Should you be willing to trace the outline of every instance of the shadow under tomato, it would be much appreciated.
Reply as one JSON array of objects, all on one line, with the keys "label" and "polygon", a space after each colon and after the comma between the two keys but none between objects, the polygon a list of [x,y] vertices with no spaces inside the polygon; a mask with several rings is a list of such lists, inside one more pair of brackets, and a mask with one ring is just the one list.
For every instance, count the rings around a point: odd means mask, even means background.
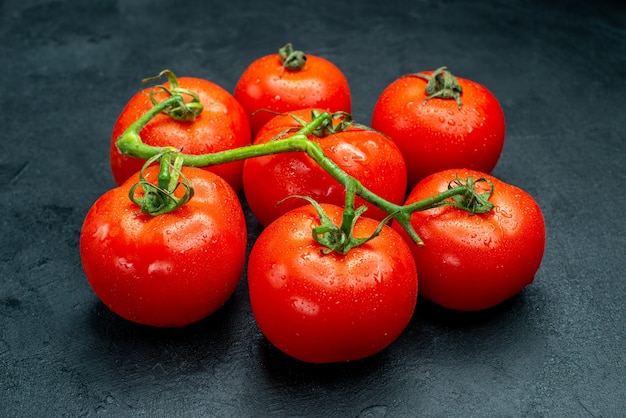
[{"label": "shadow under tomato", "polygon": [[228,350],[237,331],[246,319],[239,314],[241,302],[240,298],[231,297],[222,307],[208,317],[185,327],[162,328],[133,323],[113,313],[102,302],[97,301],[91,311],[89,322],[94,333],[93,337],[99,344],[102,356],[107,356],[118,363],[137,364],[156,362],[172,362],[173,366],[182,361],[186,364],[200,363],[204,364],[229,358]]},{"label": "shadow under tomato", "polygon": [[416,314],[442,325],[455,326],[467,326],[476,325],[494,320],[506,314],[512,310],[519,308],[523,301],[523,294],[518,294],[497,305],[490,308],[477,311],[459,311],[452,309],[445,308],[432,302],[427,299],[420,297],[419,302],[416,308]]},{"label": "shadow under tomato", "polygon": [[518,353],[521,347],[526,347],[525,351],[532,352],[544,342],[537,340],[538,329],[541,325],[538,315],[536,296],[523,292],[496,306],[482,311],[465,312],[446,309],[423,298],[419,299],[414,316],[401,337],[399,347],[407,355],[419,361],[439,359],[445,360],[471,357],[475,362],[480,358],[505,356],[505,353]]},{"label": "shadow under tomato", "polygon": [[378,372],[385,362],[386,352],[385,350],[367,358],[359,360],[324,364],[315,364],[298,360],[282,352],[275,347],[265,338],[260,336],[257,343],[257,350],[267,378],[284,385],[291,386],[311,383],[327,387],[331,387],[335,385],[342,386],[351,381],[359,381]]},{"label": "shadow under tomato", "polygon": [[414,317],[420,318],[420,320],[442,326],[453,328],[469,328],[483,325],[494,321],[499,322],[504,318],[521,309],[524,302],[524,295],[523,292],[493,307],[487,309],[476,311],[461,311],[445,308],[430,301],[422,297],[419,298]]}]

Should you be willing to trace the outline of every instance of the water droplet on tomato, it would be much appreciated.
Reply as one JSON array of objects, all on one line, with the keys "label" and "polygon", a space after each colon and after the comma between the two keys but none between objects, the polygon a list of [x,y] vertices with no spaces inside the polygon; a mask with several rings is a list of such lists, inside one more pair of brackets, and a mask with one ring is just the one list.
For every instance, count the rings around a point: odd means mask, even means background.
[{"label": "water droplet on tomato", "polygon": [[116,260],[117,267],[129,271],[133,271],[134,269],[134,264],[130,261],[122,257],[121,257]]},{"label": "water droplet on tomato", "polygon": [[268,280],[274,288],[278,289],[286,285],[287,277],[285,268],[283,266],[275,264],[271,265]]},{"label": "water droplet on tomato", "polygon": [[300,258],[305,261],[307,261],[311,258],[311,254],[307,252],[300,254]]},{"label": "water droplet on tomato", "polygon": [[95,233],[92,235],[96,238],[101,242],[105,241],[108,237],[110,228],[109,224],[104,224],[100,226],[99,226]]},{"label": "water droplet on tomato", "polygon": [[171,272],[173,268],[171,264],[169,262],[165,261],[155,261],[148,266],[148,274],[152,275],[157,274],[166,274],[171,273]]},{"label": "water droplet on tomato", "polygon": [[319,312],[320,308],[316,303],[310,300],[306,299],[302,297],[293,297],[291,303],[292,301],[292,307],[297,311],[307,316],[316,316]]}]

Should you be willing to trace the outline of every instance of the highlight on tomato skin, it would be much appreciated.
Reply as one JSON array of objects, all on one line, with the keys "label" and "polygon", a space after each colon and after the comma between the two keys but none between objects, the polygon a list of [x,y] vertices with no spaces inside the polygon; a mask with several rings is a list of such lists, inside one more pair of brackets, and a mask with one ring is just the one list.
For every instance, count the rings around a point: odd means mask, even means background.
[{"label": "highlight on tomato skin", "polygon": [[[374,355],[391,345],[402,333],[411,319],[416,305],[418,282],[414,261],[407,243],[392,228],[385,226],[379,236],[360,246],[352,248],[346,255],[321,253],[322,247],[311,238],[311,227],[319,224],[318,215],[310,204],[293,210],[281,216],[263,231],[253,246],[248,263],[248,281],[250,301],[255,320],[265,337],[279,350],[296,359],[311,363],[331,363],[362,359]],[[355,236],[368,236],[377,228],[378,221],[360,216],[355,227]],[[343,209],[335,205],[321,204],[334,223],[340,223]]]},{"label": "highlight on tomato skin", "polygon": [[[410,246],[420,280],[420,296],[446,308],[463,311],[476,311],[493,307],[516,295],[533,282],[543,257],[546,239],[546,230],[543,214],[537,202],[525,191],[482,172],[465,169],[451,169],[432,174],[417,184],[410,193],[405,204],[412,203],[446,190],[453,179],[470,177],[488,179],[493,185],[493,193],[488,200],[496,206],[490,212],[483,214],[472,214],[449,206],[435,208],[411,214],[411,224],[424,241],[424,246]],[[395,222],[393,227],[410,242],[409,237]]]},{"label": "highlight on tomato skin", "polygon": [[[236,194],[227,182],[216,174],[199,168],[183,167],[182,171],[193,185],[195,193],[192,199],[173,212],[154,216],[141,213],[140,208],[128,198],[129,189],[139,178],[134,176],[120,186],[107,192],[97,199],[86,215],[80,235],[80,254],[85,275],[95,294],[112,312],[132,322],[157,327],[182,327],[200,320],[215,312],[231,297],[241,278],[246,254],[247,231],[243,210]],[[145,171],[146,179],[153,182],[158,172],[158,166],[151,166]]]}]

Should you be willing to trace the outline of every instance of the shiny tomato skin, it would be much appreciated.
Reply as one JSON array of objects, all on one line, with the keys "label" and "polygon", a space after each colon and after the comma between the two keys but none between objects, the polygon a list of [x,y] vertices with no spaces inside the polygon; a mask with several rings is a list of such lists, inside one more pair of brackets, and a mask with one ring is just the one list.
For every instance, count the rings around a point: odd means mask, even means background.
[{"label": "shiny tomato skin", "polygon": [[505,138],[505,120],[503,111],[496,97],[483,85],[470,80],[456,77],[463,91],[460,97],[462,104],[461,110],[454,99],[445,99],[433,98],[425,102],[427,81],[414,75],[406,75],[394,81],[385,88],[374,107],[371,124],[372,128],[384,133],[393,139],[402,151],[407,165],[409,191],[419,181],[430,174],[450,168],[465,167],[487,173],[494,169],[501,155]]},{"label": "shiny tomato skin", "polygon": [[[471,174],[475,180],[481,177],[489,179],[495,187],[490,200],[496,207],[487,214],[473,214],[451,207],[442,207],[412,213],[411,223],[424,242],[424,246],[411,246],[420,279],[420,294],[427,299],[446,308],[463,311],[474,311],[493,307],[510,298],[532,283],[542,261],[546,238],[544,219],[540,208],[535,200],[526,192],[519,188],[501,181],[494,177],[474,170],[459,170],[451,169],[433,174],[418,183],[407,198],[407,205],[446,190],[449,182],[458,176],[463,179]],[[394,223],[394,228],[401,230],[400,226]],[[402,234],[409,241],[408,237],[402,230]]]},{"label": "shiny tomato skin", "polygon": [[[190,77],[182,77],[177,79],[180,87],[192,91],[198,95],[203,106],[203,112],[192,122],[179,122],[162,113],[156,116],[139,132],[144,143],[155,146],[172,146],[188,154],[206,154],[249,145],[251,141],[250,125],[245,111],[229,92],[211,81]],[[146,88],[133,96],[120,114],[113,129],[110,151],[110,163],[115,182],[119,185],[140,170],[145,161],[137,158],[122,155],[114,143],[124,131],[141,116],[153,107],[149,97],[150,88]],[[207,170],[215,173],[226,179],[235,191],[239,191],[242,186],[241,179],[243,162],[239,161],[205,168]],[[159,93],[155,96],[159,102],[169,97],[164,93]],[[165,86],[170,87],[169,81]],[[185,101],[190,98],[185,96]]]},{"label": "shiny tomato skin", "polygon": [[[245,161],[243,173],[244,192],[250,209],[262,225],[266,226],[281,215],[294,208],[309,204],[301,199],[283,199],[295,195],[304,195],[314,198],[317,202],[332,203],[343,207],[345,199],[345,188],[304,152],[292,152],[253,158]],[[402,204],[406,194],[406,167],[401,152],[393,142],[378,132],[354,128],[321,138],[312,135],[308,138],[319,144],[327,156],[346,172],[357,179],[366,187],[380,196],[396,204]],[[290,127],[300,127],[291,116],[277,116],[261,129],[254,141],[255,145],[270,141]],[[365,205],[369,207],[364,216],[382,220],[387,213],[357,197],[356,206]],[[291,113],[307,121],[311,121],[311,109],[303,109]]]},{"label": "shiny tomato skin", "polygon": [[[378,237],[361,246],[352,249],[345,255],[321,253],[322,247],[311,238],[311,227],[319,225],[319,217],[310,204],[283,215],[264,230],[253,246],[248,263],[248,282],[252,311],[259,327],[268,340],[281,351],[299,360],[312,363],[329,363],[361,359],[379,352],[396,340],[411,319],[416,303],[418,282],[414,262],[407,244],[392,228],[386,226]],[[355,236],[369,236],[377,226],[377,221],[362,217],[356,223]],[[336,223],[341,222],[342,208],[332,205],[322,204],[330,218]]]},{"label": "shiny tomato skin", "polygon": [[[318,107],[330,112],[343,111],[351,113],[351,97],[349,85],[345,76],[339,68],[329,61],[319,56],[308,54],[306,62],[302,69],[293,71],[284,69],[278,54],[272,54],[260,58],[251,63],[245,70],[236,84],[234,91],[234,96],[243,106],[250,118],[253,137],[259,129],[277,113],[285,113],[303,108]],[[264,108],[275,113],[263,111],[255,112]]]},{"label": "shiny tomato skin", "polygon": [[[160,327],[181,327],[197,321],[211,314],[224,304],[234,291],[240,280],[245,260],[247,234],[243,211],[236,195],[224,179],[206,170],[186,167],[182,169],[193,185],[195,193],[190,201],[174,212],[156,216],[142,214],[139,207],[128,199],[130,186],[138,180],[134,176],[122,185],[102,195],[89,210],[83,224],[80,241],[80,253],[85,274],[96,295],[115,313],[131,322]],[[152,181],[156,176],[156,166],[148,169],[145,176]]]}]

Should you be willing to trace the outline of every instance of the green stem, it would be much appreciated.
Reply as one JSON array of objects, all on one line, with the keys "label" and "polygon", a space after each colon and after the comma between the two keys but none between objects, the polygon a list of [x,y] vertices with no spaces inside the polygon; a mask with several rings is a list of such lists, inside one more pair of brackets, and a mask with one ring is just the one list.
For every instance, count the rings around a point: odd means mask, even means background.
[{"label": "green stem", "polygon": [[162,112],[168,107],[180,101],[180,96],[173,96],[158,103],[145,113],[131,125],[124,132],[116,141],[116,146],[122,155],[131,156],[145,160],[147,160],[158,154],[160,154],[166,151],[171,151],[176,150],[172,147],[159,147],[153,146],[143,143],[139,133],[147,123],[151,121],[155,116]]}]

